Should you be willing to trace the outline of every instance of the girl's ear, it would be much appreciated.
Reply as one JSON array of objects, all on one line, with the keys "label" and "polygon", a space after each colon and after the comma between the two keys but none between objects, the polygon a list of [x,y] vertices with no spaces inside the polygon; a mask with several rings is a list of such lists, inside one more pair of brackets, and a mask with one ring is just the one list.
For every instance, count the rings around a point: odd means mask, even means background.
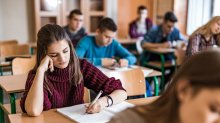
[{"label": "girl's ear", "polygon": [[180,102],[186,101],[185,100],[189,95],[190,97],[192,93],[192,89],[190,85],[188,80],[184,79],[180,79],[180,81],[179,79],[176,86],[178,86],[176,88],[177,96]]}]

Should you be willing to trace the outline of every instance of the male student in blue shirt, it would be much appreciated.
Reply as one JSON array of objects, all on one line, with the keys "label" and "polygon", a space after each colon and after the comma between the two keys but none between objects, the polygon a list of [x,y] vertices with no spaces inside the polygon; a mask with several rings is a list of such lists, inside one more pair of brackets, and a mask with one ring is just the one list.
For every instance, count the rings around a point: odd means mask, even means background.
[{"label": "male student in blue shirt", "polygon": [[96,31],[96,35],[94,36],[87,36],[81,39],[79,43],[76,48],[76,52],[79,58],[86,58],[92,63],[97,66],[102,65],[100,66],[108,67],[113,66],[116,62],[115,58],[120,58],[118,61],[118,62],[121,67],[125,67],[129,65],[133,65],[136,61],[136,59],[134,55],[133,55],[126,49],[116,40],[114,38],[116,34],[117,28],[116,24],[114,22],[111,18],[103,18],[99,23]]},{"label": "male student in blue shirt", "polygon": [[[175,26],[175,23],[178,21],[177,18],[173,12],[167,12],[164,17],[163,21],[161,25],[155,26],[146,34],[145,33],[144,39],[141,43],[141,45],[143,49],[154,48],[171,48],[174,41],[183,41],[185,40],[183,36],[180,32]],[[143,58],[144,58],[144,61],[160,61],[160,59],[159,55],[152,54],[145,51],[142,57]],[[174,59],[174,56],[171,54],[166,54],[165,56],[165,60],[170,60]],[[143,61],[143,59],[141,60]]]}]

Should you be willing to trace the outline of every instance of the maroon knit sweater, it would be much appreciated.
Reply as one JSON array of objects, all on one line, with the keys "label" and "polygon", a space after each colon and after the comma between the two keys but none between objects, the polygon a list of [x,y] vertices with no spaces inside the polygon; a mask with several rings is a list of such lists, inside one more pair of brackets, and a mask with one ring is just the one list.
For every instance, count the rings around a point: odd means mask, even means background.
[{"label": "maroon knit sweater", "polygon": [[[52,93],[52,95],[45,87],[44,90],[44,99],[43,110],[48,110],[53,108],[57,108],[75,105],[84,103],[83,99],[84,91],[84,86],[95,91],[95,92],[99,92],[100,90],[104,91],[102,96],[112,93],[115,90],[124,90],[120,81],[121,80],[115,80],[115,78],[109,78],[105,75],[98,69],[94,66],[85,60],[80,60],[80,66],[83,77],[83,81],[79,84],[76,86],[72,85],[71,87],[69,80],[69,67],[62,69],[55,68],[54,72],[48,74],[48,79],[47,79],[49,87]],[[21,99],[20,105],[23,112],[26,112],[24,107],[26,97],[31,86],[34,78],[36,74],[36,71],[32,70],[33,71],[30,71],[26,82],[25,91],[23,96]]]}]

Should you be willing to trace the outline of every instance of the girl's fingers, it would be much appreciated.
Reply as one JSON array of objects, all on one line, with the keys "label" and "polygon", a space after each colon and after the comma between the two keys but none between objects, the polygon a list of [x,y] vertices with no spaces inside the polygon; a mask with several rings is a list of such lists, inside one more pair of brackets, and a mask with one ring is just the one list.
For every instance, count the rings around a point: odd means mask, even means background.
[{"label": "girl's fingers", "polygon": [[54,70],[53,60],[49,57],[49,66],[50,72],[53,72]]}]

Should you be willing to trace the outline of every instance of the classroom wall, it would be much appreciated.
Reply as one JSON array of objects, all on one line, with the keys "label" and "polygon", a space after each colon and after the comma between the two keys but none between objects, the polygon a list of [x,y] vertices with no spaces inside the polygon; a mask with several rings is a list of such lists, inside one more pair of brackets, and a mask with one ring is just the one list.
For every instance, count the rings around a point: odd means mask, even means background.
[{"label": "classroom wall", "polygon": [[187,20],[188,4],[188,0],[174,0],[174,12],[176,15],[178,19],[178,23],[176,25],[181,32],[185,35],[188,35],[186,34]]},{"label": "classroom wall", "polygon": [[[2,26],[2,1],[4,0],[0,0],[0,27],[3,27]],[[0,39],[2,39],[2,35],[3,31],[2,28],[0,28]]]},{"label": "classroom wall", "polygon": [[118,8],[116,7],[118,7],[117,3],[118,5],[117,0],[106,0],[107,4],[106,2],[107,8],[107,17],[109,17],[113,19],[116,24],[117,24],[118,12]]},{"label": "classroom wall", "polygon": [[[33,21],[31,22],[30,18],[31,14],[28,12],[32,12],[30,11],[31,3],[30,5],[30,0],[1,0],[1,10],[2,14],[0,16],[2,23],[1,27],[0,40],[15,39],[16,39],[20,42],[18,43],[25,43],[32,39],[32,33],[33,31],[31,29]],[[6,13],[8,14],[5,14]]]}]

